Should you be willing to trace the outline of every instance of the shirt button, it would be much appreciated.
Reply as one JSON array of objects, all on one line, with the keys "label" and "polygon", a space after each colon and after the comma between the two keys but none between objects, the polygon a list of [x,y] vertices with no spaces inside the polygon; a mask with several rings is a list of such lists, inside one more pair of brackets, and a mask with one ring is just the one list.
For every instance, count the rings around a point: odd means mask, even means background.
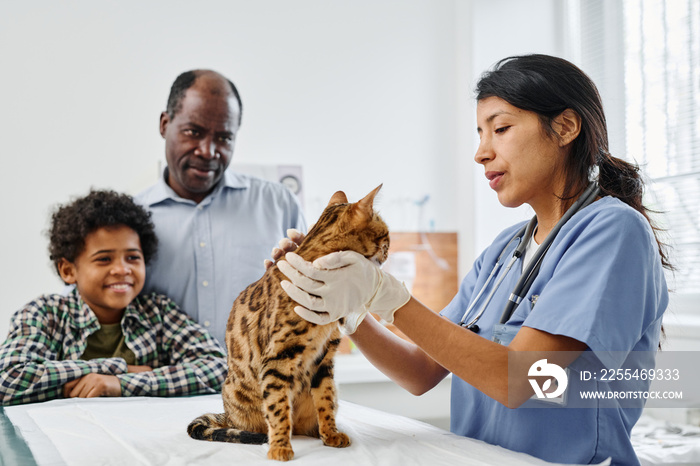
[{"label": "shirt button", "polygon": [[203,206],[201,205],[197,205],[197,210],[200,210],[200,212],[203,208]]},{"label": "shirt button", "polygon": [[200,242],[199,244],[202,248],[206,246],[206,243],[204,242]]},{"label": "shirt button", "polygon": [[206,321],[203,323],[205,327],[209,327],[210,326],[210,322],[208,321]]},{"label": "shirt button", "polygon": [[209,281],[203,281],[202,284],[204,287],[207,287],[209,283],[207,282]]}]

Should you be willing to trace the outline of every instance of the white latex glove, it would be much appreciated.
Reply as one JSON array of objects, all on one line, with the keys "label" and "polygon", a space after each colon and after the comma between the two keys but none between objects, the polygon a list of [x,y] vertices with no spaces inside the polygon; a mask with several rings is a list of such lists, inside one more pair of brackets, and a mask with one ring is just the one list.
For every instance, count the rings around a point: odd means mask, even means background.
[{"label": "white latex glove", "polygon": [[301,305],[295,308],[296,313],[310,322],[323,325],[346,317],[344,332],[352,334],[368,312],[373,312],[389,323],[393,322],[394,312],[408,302],[411,296],[405,285],[392,276],[384,272],[374,263],[354,251],[341,251],[324,256],[311,263],[306,261],[295,253],[287,253],[285,260],[277,262],[278,267],[291,281],[281,281],[282,287],[291,298]]},{"label": "white latex glove", "polygon": [[[282,258],[286,253],[295,251],[305,238],[305,235],[300,231],[296,229],[287,229],[287,237],[280,240],[277,247],[273,248],[271,252],[271,260],[265,260],[264,263],[266,269],[271,267],[276,261]],[[353,312],[344,318],[343,322],[340,326],[341,331],[347,335],[353,334],[368,312],[364,310]]]},{"label": "white latex glove", "polygon": [[[352,312],[345,317],[339,327],[341,331],[344,335],[352,335],[357,329],[364,319],[369,312],[364,308],[357,311]],[[312,315],[319,315],[314,312],[306,310],[305,308],[299,307],[295,310],[299,316],[305,317],[304,315],[299,313],[298,309],[304,312],[314,313]]]}]

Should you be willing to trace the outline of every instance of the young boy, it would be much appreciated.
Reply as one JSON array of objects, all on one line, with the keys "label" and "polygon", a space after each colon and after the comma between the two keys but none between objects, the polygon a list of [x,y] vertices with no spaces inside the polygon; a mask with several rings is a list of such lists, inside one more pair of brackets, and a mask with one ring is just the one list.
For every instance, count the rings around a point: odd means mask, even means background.
[{"label": "young boy", "polygon": [[63,281],[76,287],[67,295],[43,295],[14,314],[7,340],[0,348],[0,404],[5,405],[42,401],[63,397],[136,396],[168,396],[218,392],[227,372],[224,350],[207,332],[178,309],[177,305],[161,294],[139,295],[144,285],[146,265],[156,252],[157,241],[149,214],[128,196],[109,191],[91,191],[88,195],[58,209],[53,214],[50,232],[50,257]]}]

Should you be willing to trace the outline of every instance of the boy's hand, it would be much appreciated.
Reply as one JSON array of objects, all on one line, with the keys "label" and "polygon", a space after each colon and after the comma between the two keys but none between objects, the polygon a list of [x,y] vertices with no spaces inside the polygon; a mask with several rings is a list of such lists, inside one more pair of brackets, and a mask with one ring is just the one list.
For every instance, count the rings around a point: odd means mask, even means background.
[{"label": "boy's hand", "polygon": [[133,373],[148,372],[153,370],[150,366],[144,365],[127,365],[127,373]]},{"label": "boy's hand", "polygon": [[100,397],[104,396],[109,397],[117,397],[121,396],[121,387],[119,379],[116,376],[110,375],[91,373],[69,382],[64,385],[64,398],[78,397],[83,398]]}]

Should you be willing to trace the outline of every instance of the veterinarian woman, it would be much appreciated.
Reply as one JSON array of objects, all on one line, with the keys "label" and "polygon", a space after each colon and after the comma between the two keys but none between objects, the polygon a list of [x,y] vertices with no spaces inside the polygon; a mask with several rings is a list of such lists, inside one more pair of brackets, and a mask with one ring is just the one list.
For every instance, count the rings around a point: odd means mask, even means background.
[{"label": "veterinarian woman", "polygon": [[[506,58],[482,76],[476,88],[479,146],[474,160],[484,168],[486,181],[506,208],[529,204],[536,214],[531,222],[515,225],[503,231],[477,259],[451,303],[437,315],[412,297],[403,285],[368,260],[352,252],[333,253],[309,264],[293,253],[278,265],[291,282],[282,282],[288,294],[301,305],[296,312],[309,321],[322,324],[346,318],[344,326],[364,355],[397,383],[414,394],[423,394],[452,372],[451,431],[554,462],[595,463],[612,457],[614,464],[639,465],[629,439],[630,431],[642,412],[643,403],[605,405],[602,401],[582,405],[572,391],[581,384],[576,367],[584,359],[600,368],[654,368],[654,355],[660,340],[662,316],[669,298],[662,268],[670,265],[641,202],[643,187],[637,167],[609,154],[606,124],[600,97],[594,84],[579,68],[561,58],[539,55]],[[551,399],[530,400],[538,391],[528,377],[543,357],[547,366],[568,367],[568,393]],[[414,343],[399,339],[373,318],[363,318],[370,311],[402,330]],[[642,391],[649,383],[631,381],[624,387]]]}]

